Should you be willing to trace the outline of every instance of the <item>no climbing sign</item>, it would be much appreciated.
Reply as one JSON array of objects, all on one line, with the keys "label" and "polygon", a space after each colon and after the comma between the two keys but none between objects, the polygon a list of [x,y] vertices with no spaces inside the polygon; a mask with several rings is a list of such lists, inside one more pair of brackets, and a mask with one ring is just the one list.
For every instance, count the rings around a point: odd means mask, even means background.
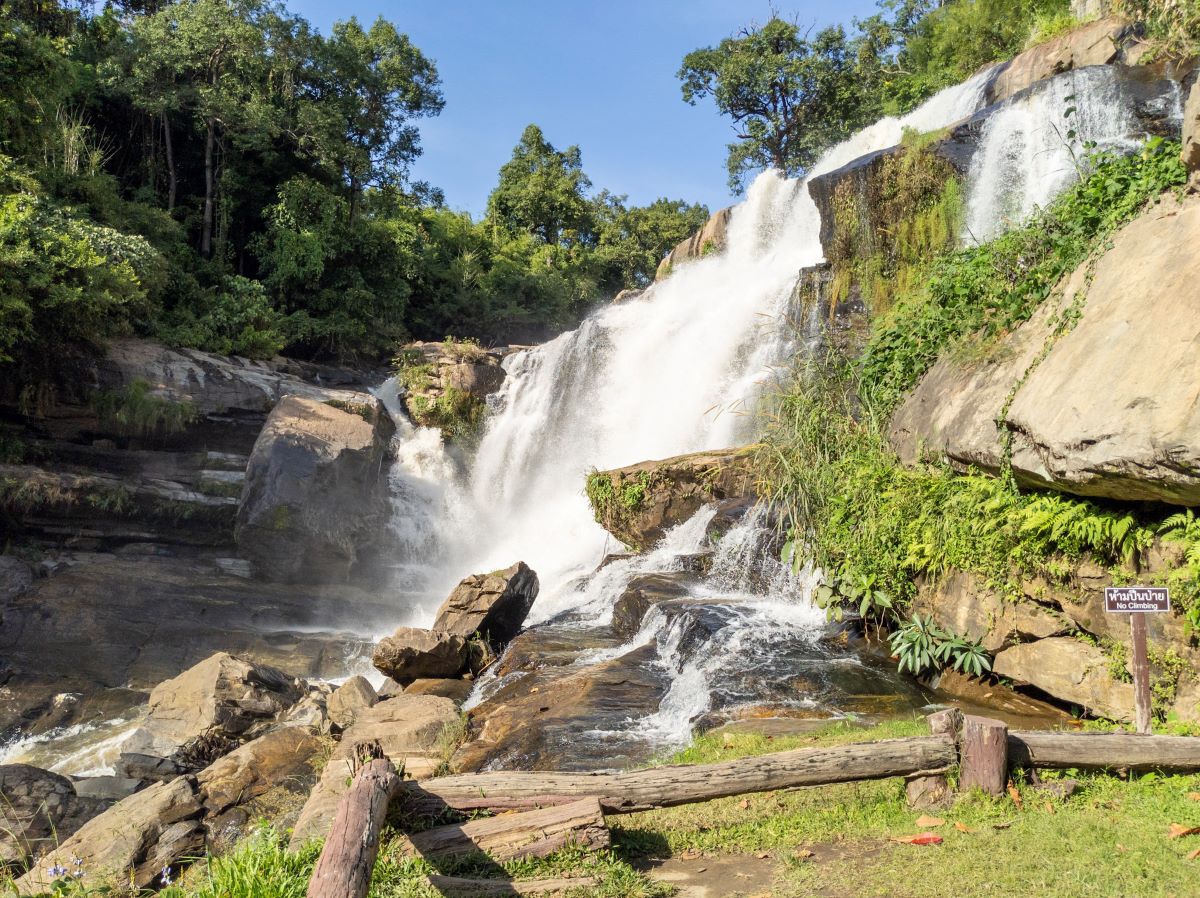
[{"label": "no climbing sign", "polygon": [[1111,613],[1128,613],[1130,617],[1135,707],[1135,721],[1138,732],[1149,733],[1151,728],[1151,698],[1145,614],[1170,612],[1169,589],[1160,587],[1128,586],[1105,588],[1105,611]]}]

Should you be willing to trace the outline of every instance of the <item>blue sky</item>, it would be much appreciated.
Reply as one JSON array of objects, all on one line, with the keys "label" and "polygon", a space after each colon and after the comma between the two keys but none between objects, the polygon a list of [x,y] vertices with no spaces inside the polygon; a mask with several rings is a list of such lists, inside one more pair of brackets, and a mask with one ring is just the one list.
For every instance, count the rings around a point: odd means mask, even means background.
[{"label": "blue sky", "polygon": [[[682,101],[676,74],[683,56],[694,48],[717,43],[744,24],[769,17],[768,0],[558,0],[408,0],[402,3],[379,0],[287,0],[287,6],[326,33],[333,22],[354,15],[366,24],[383,14],[439,65],[447,107],[439,117],[420,122],[424,152],[414,174],[444,189],[449,206],[481,215],[498,173],[527,123],[538,123],[556,147],[578,144],[595,187],[629,195],[631,203],[644,204],[660,196],[704,202],[714,210],[731,202],[723,161],[732,130],[708,100],[692,107]],[[776,2],[781,14],[818,27],[874,12],[875,0],[844,0],[838,3]]]}]

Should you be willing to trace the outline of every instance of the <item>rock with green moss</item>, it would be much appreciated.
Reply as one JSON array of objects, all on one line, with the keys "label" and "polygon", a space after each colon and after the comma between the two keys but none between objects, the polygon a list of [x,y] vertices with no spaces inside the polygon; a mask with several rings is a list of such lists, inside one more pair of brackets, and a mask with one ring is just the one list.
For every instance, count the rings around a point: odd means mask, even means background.
[{"label": "rock with green moss", "polygon": [[446,439],[468,443],[477,435],[485,414],[487,396],[497,391],[504,382],[505,373],[501,363],[503,355],[500,351],[483,349],[475,342],[448,340],[440,342],[411,343],[402,348],[395,360],[395,368],[404,391],[403,397],[406,410],[416,425],[439,428]]},{"label": "rock with green moss", "polygon": [[593,471],[588,476],[585,488],[597,522],[628,546],[641,550],[653,545],[672,527],[684,522],[705,505],[726,500],[754,497],[754,479],[749,453],[738,450],[724,451],[695,453],[657,461],[650,461],[607,471]]}]

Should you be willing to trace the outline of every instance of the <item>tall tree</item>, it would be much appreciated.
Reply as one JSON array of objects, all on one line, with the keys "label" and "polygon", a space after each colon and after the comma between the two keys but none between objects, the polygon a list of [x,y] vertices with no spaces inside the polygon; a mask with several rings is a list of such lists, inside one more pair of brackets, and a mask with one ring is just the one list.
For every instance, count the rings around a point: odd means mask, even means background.
[{"label": "tall tree", "polygon": [[575,144],[560,152],[551,144],[537,125],[530,124],[525,129],[509,161],[502,166],[498,185],[489,197],[487,215],[492,224],[513,233],[529,232],[539,237],[547,244],[556,245],[561,242],[568,245],[591,241],[594,224],[593,209],[586,195],[592,183],[582,169],[581,151]]},{"label": "tall tree", "polygon": [[176,180],[170,118],[177,113],[185,115],[203,135],[203,165],[204,179],[200,250],[205,257],[212,256],[220,156],[229,138],[253,143],[268,140],[278,127],[278,108],[271,103],[267,41],[271,19],[279,20],[274,8],[257,0],[185,0],[137,20],[132,26],[132,64],[129,70],[131,96],[139,107],[162,120],[171,183]]},{"label": "tall tree", "polygon": [[334,25],[330,39],[315,45],[313,65],[307,76],[307,100],[300,109],[302,141],[317,158],[345,181],[349,194],[349,213],[352,221],[359,207],[360,195],[365,187],[403,184],[412,163],[420,154],[419,135],[413,119],[439,114],[444,104],[437,67],[403,34],[381,17],[366,31],[355,18]]},{"label": "tall tree", "polygon": [[862,123],[866,86],[861,83],[854,45],[841,27],[826,28],[810,38],[795,23],[774,17],[763,26],[751,26],[713,47],[699,49],[687,55],[678,74],[685,101],[692,104],[711,96],[720,112],[732,119],[737,141],[729,145],[727,163],[731,188],[740,193],[749,174],[771,166],[793,176],[805,172],[824,148],[847,136]]}]

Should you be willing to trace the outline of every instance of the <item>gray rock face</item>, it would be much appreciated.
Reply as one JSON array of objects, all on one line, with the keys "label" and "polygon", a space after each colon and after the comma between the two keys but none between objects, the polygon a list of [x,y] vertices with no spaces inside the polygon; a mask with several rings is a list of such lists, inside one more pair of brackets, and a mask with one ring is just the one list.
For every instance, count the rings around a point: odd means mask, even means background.
[{"label": "gray rock face", "polygon": [[252,664],[224,653],[218,653],[177,676],[156,686],[151,693],[145,722],[122,744],[122,753],[166,759],[183,769],[204,767],[213,755],[226,754],[252,727],[274,720],[298,701],[306,691],[301,682],[274,668]]},{"label": "gray rock face", "polygon": [[1098,647],[1070,637],[1055,637],[1012,646],[996,655],[993,667],[995,674],[1020,682],[1031,682],[1028,671],[1037,671],[1037,685],[1057,698],[1080,705],[1093,714],[1120,721],[1129,721],[1133,718],[1134,696],[1132,685],[1114,680],[1109,670],[1111,661]]},{"label": "gray rock face", "polygon": [[1136,43],[1132,25],[1120,19],[1109,18],[1092,22],[1071,30],[1024,52],[1005,63],[988,89],[988,100],[993,103],[1007,99],[1038,82],[1062,72],[1094,65],[1106,65],[1126,59],[1128,50]]},{"label": "gray rock face", "polygon": [[462,581],[440,607],[432,630],[468,638],[478,632],[498,647],[507,643],[519,632],[538,594],[539,584],[537,574],[523,562],[518,562],[507,569],[486,574],[471,575]]},{"label": "gray rock face", "polygon": [[686,597],[689,593],[688,587],[696,579],[688,573],[661,573],[641,575],[632,579],[623,593],[615,602],[612,617],[612,628],[619,635],[628,639],[637,633],[645,616],[653,606],[663,601]]},{"label": "gray rock face", "polygon": [[[1200,344],[1200,309],[1195,300],[1200,274],[1200,200],[1192,197],[1182,203],[1164,200],[1121,230],[1095,265],[1090,284],[1086,265],[1070,276],[1058,301],[1050,300],[982,362],[970,364],[943,358],[927,374],[896,413],[891,424],[891,442],[904,461],[938,455],[957,465],[999,471],[1004,456],[1001,435],[995,424],[1015,388],[1005,424],[1012,437],[1012,466],[1020,483],[1050,487],[1079,495],[1200,505],[1200,411],[1193,372]],[[1051,339],[1058,317],[1077,294],[1086,296],[1078,324],[1056,340]]]},{"label": "gray rock face", "polygon": [[236,530],[237,544],[261,577],[284,582],[346,582],[358,563],[384,538],[390,509],[387,498],[385,457],[391,424],[374,403],[370,408],[371,419],[309,399],[288,395],[273,410],[255,444],[248,466]]},{"label": "gray rock face", "polygon": [[33,572],[29,565],[14,556],[6,555],[0,555],[0,604],[16,598],[31,587],[33,583]]},{"label": "gray rock face", "polygon": [[402,626],[391,636],[380,641],[375,649],[372,660],[375,667],[387,676],[402,684],[421,678],[455,678],[466,669],[468,662],[467,639],[458,635]]},{"label": "gray rock face", "polygon": [[338,401],[353,404],[371,404],[371,396],[361,390],[329,388],[314,385],[283,369],[287,365],[219,355],[188,349],[172,349],[154,342],[132,338],[111,341],[104,358],[97,364],[100,388],[124,387],[141,380],[151,386],[153,395],[176,402],[188,402],[201,416],[233,412],[267,414],[285,395],[295,395],[321,402]]},{"label": "gray rock face", "polygon": [[0,871],[7,867],[23,870],[30,860],[71,835],[91,817],[101,812],[107,803],[78,796],[70,780],[58,774],[25,764],[0,765]]}]

